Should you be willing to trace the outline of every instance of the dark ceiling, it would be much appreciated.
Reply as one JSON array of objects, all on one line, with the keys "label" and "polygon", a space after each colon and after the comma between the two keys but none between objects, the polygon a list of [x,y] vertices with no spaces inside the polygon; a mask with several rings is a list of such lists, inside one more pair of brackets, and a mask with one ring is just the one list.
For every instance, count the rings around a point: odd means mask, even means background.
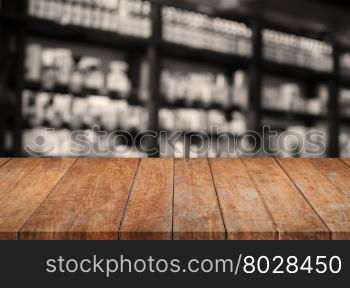
[{"label": "dark ceiling", "polygon": [[319,3],[322,3],[333,7],[337,7],[342,9],[346,9],[350,10],[350,3],[348,1],[340,0],[313,0]]}]

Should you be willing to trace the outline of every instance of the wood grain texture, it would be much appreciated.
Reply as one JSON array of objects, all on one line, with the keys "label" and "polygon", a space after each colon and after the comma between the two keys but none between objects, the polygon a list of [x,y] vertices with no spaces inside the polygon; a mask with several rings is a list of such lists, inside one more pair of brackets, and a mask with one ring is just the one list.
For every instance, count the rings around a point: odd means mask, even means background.
[{"label": "wood grain texture", "polygon": [[10,159],[11,158],[0,158],[0,167],[7,163]]},{"label": "wood grain texture", "polygon": [[90,159],[0,159],[0,239],[84,239],[114,240],[119,239],[146,240],[160,239],[193,240],[230,239],[235,240],[258,239],[350,239],[350,160],[346,159],[234,159],[192,159],[190,163],[182,159],[129,159]]},{"label": "wood grain texture", "polygon": [[342,160],[346,165],[350,167],[350,159],[342,159]]},{"label": "wood grain texture", "polygon": [[350,168],[339,160],[335,159],[291,159],[287,160],[280,160],[281,165],[308,200],[316,211],[331,230],[333,239],[344,240],[350,240]]},{"label": "wood grain texture", "polygon": [[244,162],[248,170],[249,174],[255,183],[263,198],[265,203],[269,210],[280,234],[280,240],[299,240],[330,239],[330,232],[302,195],[283,171],[275,160],[271,159],[245,159]]},{"label": "wood grain texture", "polygon": [[214,186],[209,164],[207,159],[191,159],[189,163],[182,159],[176,159],[175,164],[174,193],[174,224],[173,231],[175,240],[225,240],[225,229],[220,209],[216,192]]},{"label": "wood grain texture", "polygon": [[121,240],[172,240],[172,214],[174,159],[142,159],[126,211],[119,235]]},{"label": "wood grain texture", "polygon": [[0,168],[0,239],[17,239],[19,231],[29,218],[49,194],[55,186],[62,178],[73,164],[75,160],[73,159],[57,160],[51,159],[13,159]]},{"label": "wood grain texture", "polygon": [[261,197],[241,160],[223,159],[210,159],[210,164],[223,216],[227,232],[227,236],[228,240],[273,240],[278,239],[278,234],[271,217]]},{"label": "wood grain texture", "polygon": [[49,240],[114,240],[118,239],[118,231],[124,210],[138,165],[139,160],[116,160],[80,159],[75,164],[60,184],[55,189],[23,228],[20,233],[20,238],[28,240],[42,239]]}]

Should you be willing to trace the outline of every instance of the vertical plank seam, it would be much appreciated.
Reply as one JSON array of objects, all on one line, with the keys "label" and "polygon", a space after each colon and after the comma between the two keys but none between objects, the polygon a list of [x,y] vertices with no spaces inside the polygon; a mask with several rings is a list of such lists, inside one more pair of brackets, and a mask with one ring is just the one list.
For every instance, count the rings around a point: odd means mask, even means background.
[{"label": "vertical plank seam", "polygon": [[[314,167],[319,175],[327,180],[334,188],[336,190],[341,194],[347,194],[347,191],[343,191],[343,189],[339,188],[332,180],[328,178],[328,176],[318,170],[314,163],[314,161],[310,160],[312,167]],[[337,161],[340,165],[344,165],[347,169],[348,168],[350,167],[341,159],[337,158],[332,158],[331,161]],[[329,228],[330,230],[332,240],[333,238],[334,240],[334,235],[332,235],[338,232],[334,231],[331,231],[333,230]]]},{"label": "vertical plank seam", "polygon": [[220,202],[220,198],[218,194],[218,190],[215,182],[213,173],[211,165],[209,160],[207,157],[207,161],[211,177],[217,201],[220,212],[221,217],[222,221],[225,231],[225,240],[228,240],[228,232],[227,225],[226,225],[223,211],[222,206]]},{"label": "vertical plank seam", "polygon": [[176,159],[173,159],[173,187],[172,204],[172,222],[171,237],[173,241],[175,238],[174,234],[175,216],[175,174],[175,165]]},{"label": "vertical plank seam", "polygon": [[344,159],[340,159],[338,157],[338,159],[342,161],[340,162],[342,162],[349,168],[350,168],[350,164],[347,163],[347,161],[346,163]]},{"label": "vertical plank seam", "polygon": [[8,159],[0,165],[0,168],[4,166],[12,160],[12,158],[10,158]]},{"label": "vertical plank seam", "polygon": [[[310,162],[311,166],[315,168],[317,174],[329,182],[330,185],[341,194],[344,194],[344,191],[340,188],[334,184],[332,180],[328,178],[329,177],[322,172],[320,172],[313,162],[312,159]],[[331,158],[331,160],[334,160],[338,162],[339,163],[344,163],[341,161],[338,160],[340,159]]]},{"label": "vertical plank seam", "polygon": [[[76,216],[75,218],[69,226],[69,230],[68,228],[67,230],[70,236],[72,233],[72,231],[71,231],[78,219],[78,217],[81,211],[81,205],[77,207]],[[90,188],[91,191],[96,191],[96,187],[98,186],[101,181],[101,177],[97,177],[92,189]],[[81,233],[85,234],[85,238],[86,237],[90,234],[88,233],[94,233],[95,231],[90,232],[86,231],[82,231],[84,232],[78,232],[78,233],[82,234]],[[88,196],[86,193],[82,196],[81,203],[83,203],[86,198],[87,200]],[[116,236],[118,240],[118,230],[116,230]],[[138,166],[136,166],[135,172],[133,176],[134,179],[136,171],[136,170]],[[110,160],[106,159],[108,160],[100,160],[103,161],[112,161],[114,160]],[[107,167],[107,165],[104,166],[103,169]],[[119,161],[124,161],[120,159],[119,159]],[[130,186],[133,180],[133,178],[130,184]],[[77,234],[77,232],[73,232],[75,233],[73,234]],[[139,164],[139,161],[138,162]],[[129,194],[129,191],[128,192]]]},{"label": "vertical plank seam", "polygon": [[141,164],[144,160],[143,159],[139,159],[138,164],[135,170],[134,176],[130,184],[130,186],[128,196],[125,202],[124,207],[122,214],[122,216],[120,222],[118,223],[119,227],[117,227],[117,237],[119,241],[121,238],[121,231],[123,223],[124,222],[128,207],[131,197],[133,191],[137,176],[139,172]]},{"label": "vertical plank seam", "polygon": [[[14,185],[15,186],[19,185],[17,184],[22,180],[20,179],[26,175],[26,167],[30,164],[27,158],[22,158],[25,159],[24,164],[23,166],[22,163],[17,163],[22,165],[17,165],[24,171],[21,171],[19,175],[21,177],[16,177]],[[16,238],[16,240],[20,240],[19,237],[19,231],[21,230],[19,230],[15,232]],[[33,163],[35,162],[35,168],[39,166],[38,165],[40,159],[38,160],[35,159]],[[5,164],[0,167],[0,168],[2,167],[7,168],[3,166],[8,163],[10,162],[8,160]],[[11,191],[14,187],[13,187],[9,190]],[[12,160],[16,158],[11,159]],[[22,229],[22,227],[19,228]],[[19,159],[18,157],[17,160]],[[31,214],[30,217],[32,216]],[[14,232],[9,232],[12,233]]]},{"label": "vertical plank seam", "polygon": [[[240,160],[245,168],[246,171],[248,176],[252,182],[255,187],[260,198],[263,204],[263,205],[267,212],[269,216],[275,230],[275,231],[273,232],[278,234],[278,240],[281,240],[281,233],[284,231],[280,231],[280,227],[277,224],[276,220],[273,216],[271,211],[266,203],[265,199],[262,194],[261,191],[253,177],[252,177],[250,172],[245,162],[241,158]],[[258,161],[260,160],[255,160]]]},{"label": "vertical plank seam", "polygon": [[[85,190],[85,193],[81,195],[81,197],[79,203],[74,212],[75,216],[72,220],[67,229],[65,232],[68,236],[70,238],[74,238],[77,234],[81,235],[84,234],[86,238],[90,232],[85,231],[81,232],[76,232],[72,233],[72,231],[71,231],[75,224],[78,220],[81,212],[82,211],[80,210],[85,208],[81,206],[89,196],[88,194],[91,192],[96,191],[96,187],[98,186],[100,180],[100,176],[96,176],[96,181],[94,181],[93,185],[89,185],[89,188]],[[101,169],[105,169],[108,165],[103,165],[105,166]],[[108,160],[98,160],[101,161],[110,161]],[[103,173],[104,173],[104,170],[98,172]]]},{"label": "vertical plank seam", "polygon": [[17,239],[20,240],[21,240],[21,232],[26,225],[28,224],[31,219],[42,206],[45,201],[51,196],[54,191],[58,186],[64,179],[72,169],[78,161],[80,159],[75,159],[68,169],[67,170],[62,176],[48,193],[41,203],[38,206],[28,218],[22,226],[18,229],[17,234]]},{"label": "vertical plank seam", "polygon": [[283,172],[288,178],[291,182],[293,186],[297,189],[298,192],[303,198],[311,208],[317,216],[325,226],[325,228],[327,228],[330,240],[331,238],[332,240],[332,231],[328,226],[308,199],[307,197],[301,190],[298,186],[292,179],[291,177],[287,172],[282,166],[280,162],[280,160],[274,159],[274,160],[277,164],[282,170]]}]

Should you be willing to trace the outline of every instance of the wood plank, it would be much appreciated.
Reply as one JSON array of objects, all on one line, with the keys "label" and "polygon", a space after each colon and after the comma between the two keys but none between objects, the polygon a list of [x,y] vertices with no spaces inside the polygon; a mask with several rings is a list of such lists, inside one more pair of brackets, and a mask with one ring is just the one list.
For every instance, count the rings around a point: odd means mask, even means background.
[{"label": "wood plank", "polygon": [[172,213],[173,191],[173,181],[174,159],[142,159],[140,166],[126,211],[125,216],[120,231],[120,240],[172,240]]},{"label": "wood plank", "polygon": [[63,160],[55,159],[13,159],[0,168],[0,239],[18,239],[18,232],[30,217],[49,194],[55,186],[63,177],[76,160],[68,159]]},{"label": "wood plank", "polygon": [[210,164],[224,220],[228,235],[228,240],[278,240],[278,234],[271,217],[261,197],[241,160],[237,159],[210,159]]},{"label": "wood plank", "polygon": [[342,160],[346,165],[350,167],[350,159],[342,159]]},{"label": "wood plank", "polygon": [[139,160],[114,160],[92,159],[80,159],[75,164],[63,180],[54,190],[20,232],[20,238],[27,240],[45,239],[46,240],[113,240],[118,239],[118,231],[124,210],[138,165]]},{"label": "wood plank", "polygon": [[332,233],[332,239],[350,240],[350,169],[344,163],[337,159],[292,159],[288,160],[280,160],[281,165],[289,175],[323,220],[330,229]]},{"label": "wood plank", "polygon": [[0,158],[0,167],[7,163],[10,159],[11,158]]},{"label": "wood plank", "polygon": [[182,159],[176,159],[175,164],[174,193],[174,239],[179,240],[223,240],[226,238],[224,225],[220,209],[216,192],[214,186],[209,164],[207,159],[191,159],[189,163]]},{"label": "wood plank", "polygon": [[303,240],[326,239],[330,239],[330,232],[289,178],[274,159],[245,159],[244,162],[248,170],[250,176],[256,184],[271,214],[279,232],[281,240]]}]

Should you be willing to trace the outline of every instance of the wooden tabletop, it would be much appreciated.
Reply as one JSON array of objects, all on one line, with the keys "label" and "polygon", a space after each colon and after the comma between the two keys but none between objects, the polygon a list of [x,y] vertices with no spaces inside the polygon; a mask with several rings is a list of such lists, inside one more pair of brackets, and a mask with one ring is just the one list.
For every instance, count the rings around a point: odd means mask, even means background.
[{"label": "wooden tabletop", "polygon": [[0,159],[0,239],[19,239],[23,240],[46,239],[104,239],[108,240],[147,239],[181,240],[186,239],[224,239],[233,240],[256,239],[350,239],[350,160],[332,159],[194,159],[190,160],[178,159],[115,159],[104,160],[98,159]]}]

